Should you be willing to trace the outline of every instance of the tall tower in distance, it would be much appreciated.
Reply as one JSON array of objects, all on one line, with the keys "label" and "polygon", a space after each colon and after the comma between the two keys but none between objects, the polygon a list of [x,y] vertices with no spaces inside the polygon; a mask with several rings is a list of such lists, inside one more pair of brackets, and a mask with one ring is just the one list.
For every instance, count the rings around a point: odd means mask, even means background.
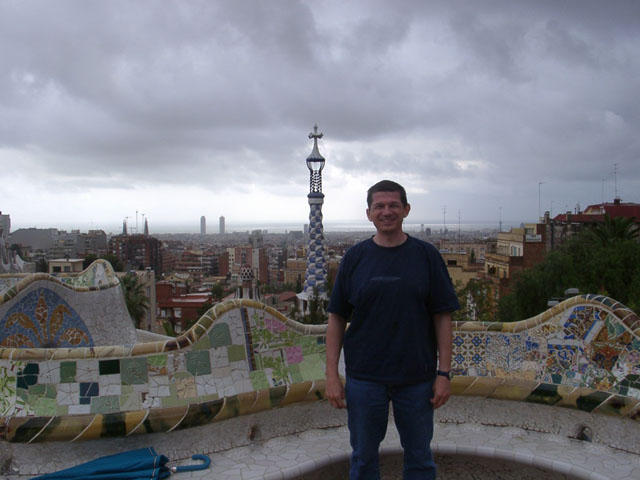
[{"label": "tall tower in distance", "polygon": [[318,132],[318,126],[314,125],[314,131],[308,135],[314,142],[312,151],[305,161],[310,172],[310,190],[308,196],[308,202],[310,207],[309,222],[309,240],[307,258],[307,266],[303,291],[298,296],[305,301],[311,298],[315,290],[320,297],[326,296],[325,286],[327,278],[326,249],[323,228],[322,206],[324,202],[324,195],[322,191],[322,177],[321,173],[325,163],[324,157],[318,151],[318,139],[323,138],[323,134]]},{"label": "tall tower in distance", "polygon": [[225,234],[225,218],[224,216],[220,216],[219,219],[219,233],[223,235]]},{"label": "tall tower in distance", "polygon": [[205,233],[206,235],[206,218],[205,216],[201,216],[200,219],[200,234],[204,235]]}]

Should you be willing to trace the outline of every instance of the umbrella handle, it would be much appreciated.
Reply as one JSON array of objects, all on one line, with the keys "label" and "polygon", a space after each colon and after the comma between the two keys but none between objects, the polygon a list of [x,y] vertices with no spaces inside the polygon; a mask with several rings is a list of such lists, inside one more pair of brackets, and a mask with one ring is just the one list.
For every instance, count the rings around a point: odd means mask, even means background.
[{"label": "umbrella handle", "polygon": [[177,472],[194,471],[207,469],[210,465],[211,461],[209,457],[205,455],[200,454],[196,454],[192,456],[192,460],[201,460],[205,463],[201,464],[191,465],[175,467],[171,468]]}]

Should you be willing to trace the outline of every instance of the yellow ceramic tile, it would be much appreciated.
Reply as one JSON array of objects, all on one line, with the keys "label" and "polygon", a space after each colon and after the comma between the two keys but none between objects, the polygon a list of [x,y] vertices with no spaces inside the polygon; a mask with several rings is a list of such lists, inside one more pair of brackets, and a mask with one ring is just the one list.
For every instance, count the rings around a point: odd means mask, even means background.
[{"label": "yellow ceramic tile", "polygon": [[535,389],[538,383],[536,382],[527,381],[512,379],[505,379],[505,381],[496,388],[489,396],[491,398],[511,400],[522,401],[528,397],[531,392]]},{"label": "yellow ceramic tile", "polygon": [[244,415],[252,412],[252,409],[257,397],[257,393],[254,391],[250,391],[252,392],[248,392],[242,393],[237,395],[238,402],[238,406],[240,413],[240,415]]},{"label": "yellow ceramic tile", "polygon": [[93,418],[89,423],[86,429],[77,436],[73,441],[96,439],[100,438],[103,430],[102,424],[103,416],[102,414],[95,414]]},{"label": "yellow ceramic tile", "polygon": [[454,376],[451,382],[451,395],[462,395],[476,379],[476,377],[460,376]]},{"label": "yellow ceramic tile", "polygon": [[500,384],[505,380],[487,377],[479,377],[475,379],[475,380],[464,393],[464,395],[479,396],[485,397],[491,395]]},{"label": "yellow ceramic tile", "polygon": [[89,424],[93,421],[94,415],[66,415],[68,416],[57,417],[49,424],[36,440],[39,441],[71,441],[86,429]]},{"label": "yellow ceramic tile", "polygon": [[256,396],[255,401],[247,413],[254,413],[270,409],[271,407],[270,395],[268,389],[264,389],[256,392]]},{"label": "yellow ceramic tile", "polygon": [[291,404],[305,401],[313,385],[312,381],[306,381],[289,385],[287,392],[284,397],[279,406],[283,406]]},{"label": "yellow ceramic tile", "polygon": [[132,347],[131,352],[131,356],[149,355],[152,354],[159,353],[164,345],[164,342],[149,342],[147,343],[142,343],[136,344]]}]

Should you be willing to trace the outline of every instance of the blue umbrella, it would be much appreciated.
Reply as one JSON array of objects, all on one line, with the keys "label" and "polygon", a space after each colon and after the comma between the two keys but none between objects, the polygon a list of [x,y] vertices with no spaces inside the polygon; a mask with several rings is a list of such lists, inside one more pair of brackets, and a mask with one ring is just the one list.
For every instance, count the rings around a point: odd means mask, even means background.
[{"label": "blue umbrella", "polygon": [[204,464],[176,467],[167,467],[166,465],[169,460],[166,456],[157,454],[153,447],[148,447],[98,458],[92,461],[61,471],[35,477],[31,480],[52,480],[56,479],[65,480],[148,480],[163,479],[177,472],[201,470],[208,468],[211,462],[208,456],[197,454],[191,457],[195,460],[203,460]]}]

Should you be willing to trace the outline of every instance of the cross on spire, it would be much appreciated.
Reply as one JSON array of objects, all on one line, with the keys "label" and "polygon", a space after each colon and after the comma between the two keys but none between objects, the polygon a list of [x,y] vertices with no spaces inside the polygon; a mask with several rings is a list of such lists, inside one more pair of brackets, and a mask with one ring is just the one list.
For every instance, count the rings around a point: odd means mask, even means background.
[{"label": "cross on spire", "polygon": [[308,136],[311,140],[313,137],[314,141],[314,147],[317,148],[317,140],[323,138],[323,133],[318,133],[318,127],[316,123],[314,126],[314,132],[310,133],[309,134]]}]

